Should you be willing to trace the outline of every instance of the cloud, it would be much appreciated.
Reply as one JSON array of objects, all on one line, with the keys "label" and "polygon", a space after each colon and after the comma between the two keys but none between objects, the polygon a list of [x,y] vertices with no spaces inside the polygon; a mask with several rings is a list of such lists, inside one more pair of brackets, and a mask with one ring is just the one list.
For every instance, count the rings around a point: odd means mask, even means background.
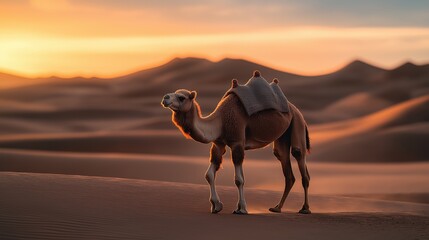
[{"label": "cloud", "polygon": [[292,0],[287,1],[277,0],[267,0],[263,1],[251,0],[218,1],[200,0],[188,0],[178,1],[168,0],[162,1],[140,0],[126,0],[122,1],[108,0],[69,0],[76,4],[87,4],[114,9],[126,9],[130,10],[149,9],[156,11],[161,15],[166,18],[187,22],[194,22],[197,18],[199,23],[237,24],[246,25],[250,23],[258,27],[266,25],[273,26],[298,26],[302,25],[321,26],[357,26],[361,27],[370,26],[378,27],[385,26],[412,26],[416,27],[429,26],[429,15],[427,11],[429,7],[429,0],[380,0],[376,1],[370,0],[353,1],[347,0]]},{"label": "cloud", "polygon": [[[14,32],[19,31],[21,26],[27,31],[45,32],[49,34],[75,36],[120,36],[196,34],[243,32],[249,32],[277,28],[310,26],[329,27],[429,27],[429,15],[426,11],[429,7],[429,1],[409,0],[380,0],[376,1],[364,0],[359,1],[339,0],[291,0],[287,1],[273,0],[258,1],[254,0],[221,0],[217,1],[201,0],[184,0],[180,1],[166,0],[160,1],[138,0],[42,0],[24,0],[8,1],[0,0],[5,12],[0,19],[0,28],[7,29]],[[15,8],[6,8],[13,4]],[[13,28],[10,22],[14,23]]]}]

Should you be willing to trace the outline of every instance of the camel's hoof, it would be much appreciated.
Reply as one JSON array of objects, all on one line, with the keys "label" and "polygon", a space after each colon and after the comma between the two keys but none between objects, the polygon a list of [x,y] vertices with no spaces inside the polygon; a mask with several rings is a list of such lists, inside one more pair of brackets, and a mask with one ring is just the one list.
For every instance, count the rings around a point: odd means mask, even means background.
[{"label": "camel's hoof", "polygon": [[211,213],[215,214],[221,211],[222,211],[223,207],[223,203],[219,201],[220,202],[213,202],[211,201],[212,206],[211,209]]},{"label": "camel's hoof", "polygon": [[240,209],[242,210],[237,210],[233,211],[233,214],[243,215],[247,215],[249,213],[245,210]]},{"label": "camel's hoof", "polygon": [[304,209],[304,208],[300,210],[299,213],[304,214],[311,214],[311,211],[308,209]]},{"label": "camel's hoof", "polygon": [[277,207],[271,208],[269,208],[269,211],[276,213],[281,213],[281,208],[280,208],[276,206]]}]

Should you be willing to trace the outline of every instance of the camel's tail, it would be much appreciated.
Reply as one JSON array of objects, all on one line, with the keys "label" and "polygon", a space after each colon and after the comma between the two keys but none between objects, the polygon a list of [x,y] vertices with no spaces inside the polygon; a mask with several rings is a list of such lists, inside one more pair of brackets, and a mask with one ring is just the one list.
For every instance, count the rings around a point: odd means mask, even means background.
[{"label": "camel's tail", "polygon": [[306,148],[309,153],[310,151],[310,147],[311,149],[310,142],[309,133],[307,125],[305,126],[306,138]]}]

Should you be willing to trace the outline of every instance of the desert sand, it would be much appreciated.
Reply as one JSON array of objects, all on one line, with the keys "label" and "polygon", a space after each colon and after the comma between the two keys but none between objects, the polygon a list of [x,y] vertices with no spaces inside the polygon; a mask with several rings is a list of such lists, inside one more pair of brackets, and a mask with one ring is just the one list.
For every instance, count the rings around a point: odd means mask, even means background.
[{"label": "desert sand", "polygon": [[1,239],[20,239],[24,238],[39,239],[237,239],[276,239],[280,238],[301,239],[427,239],[429,235],[429,205],[423,204],[394,202],[346,197],[312,196],[312,208],[315,213],[310,215],[302,215],[295,213],[301,203],[301,198],[292,193],[286,204],[286,211],[280,214],[268,213],[267,208],[280,196],[280,192],[246,189],[250,213],[246,216],[230,214],[235,207],[236,195],[235,189],[230,187],[219,187],[219,193],[225,205],[224,211],[216,215],[208,213],[207,186],[191,184],[160,182],[156,181],[44,174],[35,174],[2,172],[0,176],[0,188],[2,193],[0,215]]},{"label": "desert sand", "polygon": [[[177,58],[161,66],[110,79],[88,78],[61,78],[55,77],[31,79],[0,72],[0,231],[0,239],[228,239],[236,238],[259,239],[291,238],[300,239],[428,239],[429,207],[429,152],[426,147],[429,140],[429,65],[404,64],[392,69],[383,69],[357,60],[332,73],[319,76],[304,76],[283,72],[240,59],[225,59],[215,62],[197,58]],[[280,163],[273,157],[271,146],[260,150],[247,152],[244,167],[246,181],[245,191],[251,215],[237,216],[230,214],[235,206],[237,192],[233,182],[233,169],[228,151],[217,180],[220,195],[225,205],[224,212],[214,215],[209,213],[209,192],[204,179],[210,147],[184,138],[171,122],[171,113],[159,106],[163,94],[182,88],[198,91],[198,100],[204,114],[210,113],[228,88],[233,77],[243,84],[257,68],[267,80],[277,77],[286,95],[303,113],[309,125],[312,148],[307,160],[310,174],[310,204],[313,214],[304,216],[296,213],[302,204],[303,196],[300,178],[295,161],[292,161],[297,180],[282,214],[269,213],[267,209],[278,203],[284,184]]]}]

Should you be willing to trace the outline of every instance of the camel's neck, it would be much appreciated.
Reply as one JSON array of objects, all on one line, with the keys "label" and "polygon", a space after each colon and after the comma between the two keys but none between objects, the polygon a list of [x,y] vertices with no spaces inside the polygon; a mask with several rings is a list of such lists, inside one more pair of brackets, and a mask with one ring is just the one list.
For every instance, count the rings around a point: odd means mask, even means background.
[{"label": "camel's neck", "polygon": [[219,115],[216,111],[212,113],[206,117],[202,117],[200,108],[197,102],[194,100],[192,107],[189,112],[183,113],[181,112],[177,113],[173,113],[173,120],[177,127],[181,130],[185,137],[194,139],[196,141],[204,143],[209,143],[214,141],[220,137],[221,129],[221,120]]}]

